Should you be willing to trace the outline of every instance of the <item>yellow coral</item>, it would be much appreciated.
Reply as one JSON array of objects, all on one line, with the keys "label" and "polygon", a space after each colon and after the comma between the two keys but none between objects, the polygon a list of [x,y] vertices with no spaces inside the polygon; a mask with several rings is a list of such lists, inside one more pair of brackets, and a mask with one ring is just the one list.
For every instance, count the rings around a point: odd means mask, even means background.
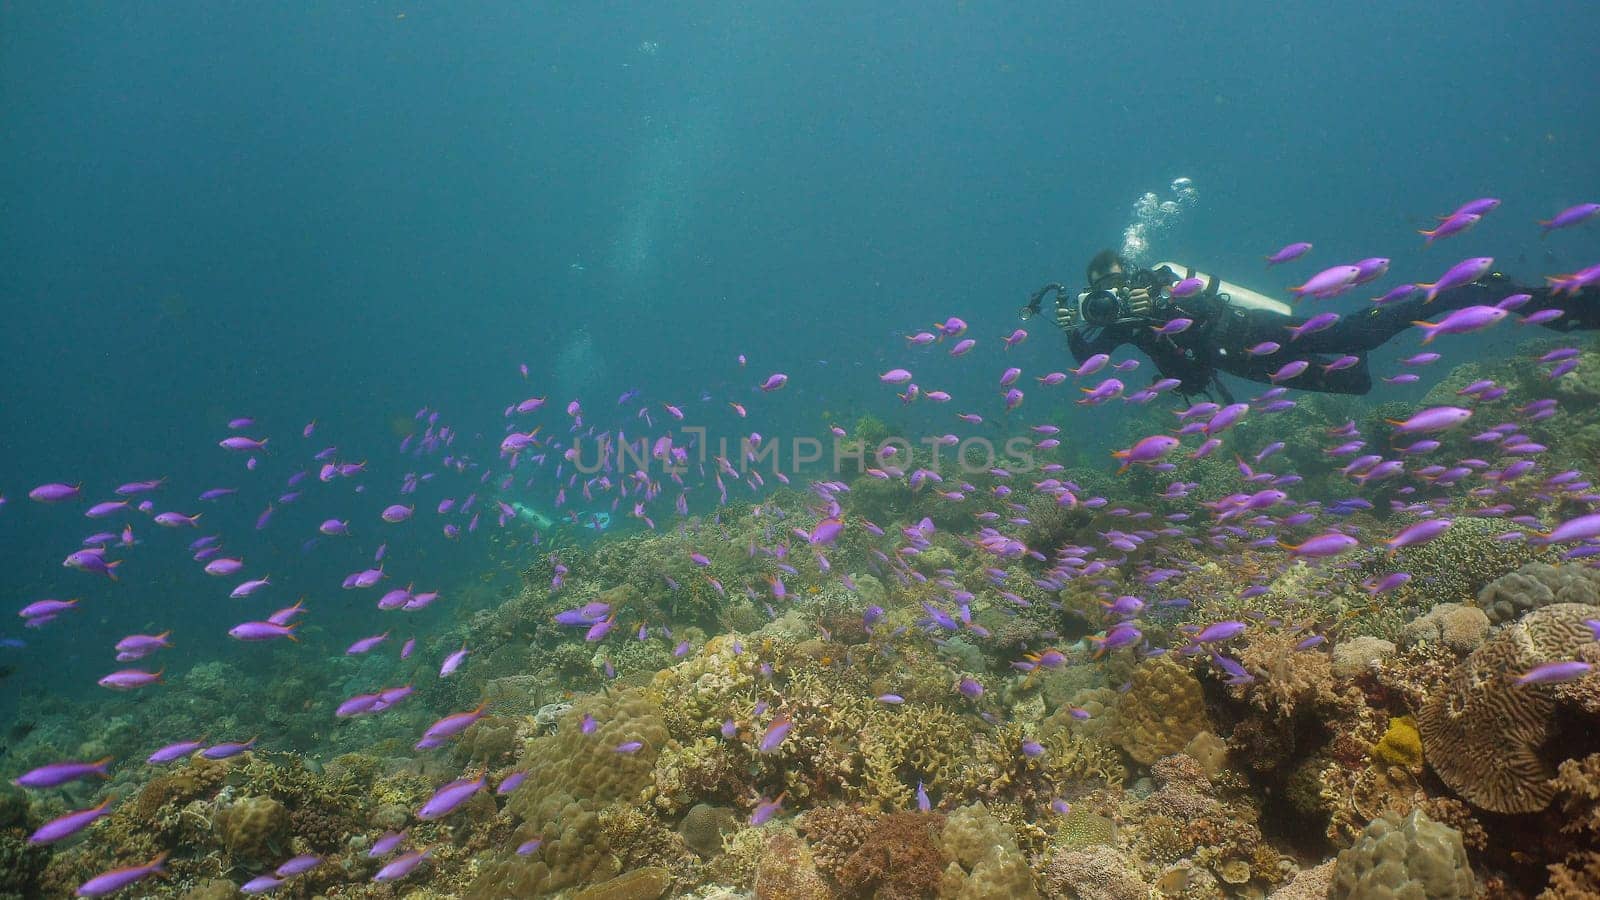
[{"label": "yellow coral", "polygon": [[1374,760],[1387,765],[1397,765],[1409,767],[1422,764],[1423,750],[1420,737],[1414,717],[1407,715],[1390,719],[1389,727],[1381,739],[1373,746],[1372,753]]}]

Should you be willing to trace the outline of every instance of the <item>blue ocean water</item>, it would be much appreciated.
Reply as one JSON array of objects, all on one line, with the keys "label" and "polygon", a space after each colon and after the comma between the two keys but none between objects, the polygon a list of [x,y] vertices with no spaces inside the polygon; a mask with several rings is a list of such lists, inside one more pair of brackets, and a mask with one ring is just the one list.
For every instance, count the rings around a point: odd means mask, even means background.
[{"label": "blue ocean water", "polygon": [[[1155,255],[1194,262],[1271,293],[1287,282],[1258,258],[1291,238],[1314,240],[1323,259],[1383,254],[1420,280],[1462,255],[1493,252],[1524,278],[1582,263],[1568,235],[1540,243],[1525,223],[1584,197],[1600,173],[1594,80],[1581,74],[1597,13],[1591,5],[1397,4],[1358,13],[1321,4],[1138,4],[1072,10],[1055,4],[881,3],[779,7],[378,3],[317,7],[10,3],[0,14],[0,75],[8,125],[0,139],[0,298],[5,314],[0,442],[4,595],[107,595],[116,605],[72,627],[86,645],[181,610],[227,621],[210,581],[177,566],[112,587],[56,565],[86,524],[22,499],[37,481],[82,482],[93,497],[128,479],[166,476],[176,497],[251,480],[216,444],[229,417],[253,415],[284,445],[312,418],[320,441],[371,461],[368,490],[381,497],[405,469],[391,451],[419,405],[437,409],[485,453],[500,433],[500,407],[527,392],[600,400],[645,385],[652,400],[752,399],[755,370],[792,372],[793,388],[768,402],[769,420],[816,433],[826,417],[894,407],[863,378],[905,359],[895,338],[955,313],[995,336],[1009,331],[1024,294],[1043,280],[1075,281],[1090,253],[1118,242],[1136,198],[1192,177],[1199,200],[1153,239]],[[1484,193],[1506,198],[1497,216],[1447,249],[1424,251],[1409,235],[1437,212]],[[289,521],[262,534],[289,598],[351,562],[300,553]],[[1059,337],[1038,324],[1034,338],[1008,355],[1032,373],[1064,366]],[[207,510],[206,525],[231,529],[254,518],[273,488]],[[348,498],[280,513],[303,523],[360,513]],[[948,367],[947,388],[988,386],[986,366]],[[77,657],[50,677],[72,682],[99,664]],[[436,565],[472,566],[469,545],[443,550]]]},{"label": "blue ocean water", "polygon": [[[1071,365],[1058,333],[1038,319],[1026,344],[999,350],[1028,291],[1049,279],[1077,284],[1089,255],[1120,243],[1138,197],[1190,177],[1197,198],[1151,235],[1151,257],[1180,259],[1273,294],[1310,269],[1264,270],[1260,257],[1292,239],[1315,241],[1319,260],[1393,256],[1396,276],[1423,281],[1466,255],[1491,255],[1523,281],[1592,263],[1592,233],[1539,239],[1531,222],[1594,195],[1600,164],[1592,42],[1600,17],[1594,4],[1395,3],[1366,9],[1310,2],[1081,5],[895,2],[802,4],[174,4],[8,3],[0,7],[0,386],[1,594],[13,608],[44,596],[83,597],[81,614],[34,633],[6,614],[0,649],[0,714],[26,690],[92,696],[118,636],[185,623],[189,634],[163,661],[178,671],[208,658],[243,658],[224,631],[247,616],[180,548],[199,534],[221,532],[282,604],[306,593],[334,644],[382,628],[369,605],[329,589],[385,545],[397,578],[439,588],[513,577],[483,528],[456,541],[440,538],[433,505],[480,488],[479,471],[441,473],[409,499],[396,493],[405,473],[432,467],[396,451],[425,408],[458,433],[452,452],[491,464],[512,402],[546,394],[553,411],[578,398],[602,426],[649,431],[616,396],[637,387],[657,423],[677,403],[726,434],[814,435],[870,412],[930,434],[947,427],[949,409],[905,409],[874,376],[913,362],[945,391],[990,398],[1001,366],[1019,365],[1031,376]],[[134,517],[139,542],[116,584],[59,564],[99,522],[25,499],[39,482],[81,483],[90,502],[139,478],[167,478],[159,508],[203,513],[202,530],[165,531]],[[1505,199],[1496,214],[1449,246],[1424,250],[1414,231],[1478,195]],[[902,338],[956,314],[987,340],[967,361],[909,349]],[[240,415],[272,437],[256,472],[216,445]],[[1096,454],[1112,446],[1105,420],[1040,396],[1029,411],[1085,424],[1075,440]],[[309,455],[326,446],[367,465],[365,476],[320,492]],[[379,508],[416,501],[417,522],[385,527]],[[353,539],[317,538],[316,522],[351,518]],[[281,504],[286,478],[311,470],[305,498]],[[1498,333],[1456,346],[1501,353],[1515,335]],[[785,391],[763,395],[754,387],[771,371],[791,375]],[[213,486],[241,492],[213,505],[192,498]],[[759,427],[732,416],[728,400],[759,410]]]}]

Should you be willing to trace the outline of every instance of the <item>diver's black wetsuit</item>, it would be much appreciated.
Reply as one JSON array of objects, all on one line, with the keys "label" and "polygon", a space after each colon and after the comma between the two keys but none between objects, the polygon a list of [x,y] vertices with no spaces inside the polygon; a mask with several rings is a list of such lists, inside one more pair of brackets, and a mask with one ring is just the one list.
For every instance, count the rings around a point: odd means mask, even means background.
[{"label": "diver's black wetsuit", "polygon": [[[1548,288],[1521,288],[1498,273],[1439,295],[1432,303],[1423,304],[1421,296],[1345,315],[1331,327],[1292,340],[1288,329],[1308,319],[1230,304],[1225,294],[1200,294],[1170,301],[1151,320],[1103,327],[1083,326],[1068,330],[1069,348],[1080,364],[1094,353],[1110,353],[1123,344],[1131,344],[1146,354],[1164,376],[1181,379],[1180,391],[1186,395],[1204,394],[1215,388],[1227,403],[1232,399],[1216,375],[1220,371],[1254,382],[1271,383],[1270,375],[1293,360],[1304,359],[1311,363],[1306,372],[1278,383],[1298,390],[1365,395],[1373,386],[1365,355],[1420,319],[1435,319],[1450,311],[1472,305],[1492,305],[1515,293],[1529,293],[1534,298],[1513,313],[1521,316],[1552,307],[1567,310],[1566,315],[1544,326],[1559,331],[1600,328],[1600,305],[1588,290],[1575,297],[1552,297]],[[1194,319],[1194,324],[1177,335],[1156,335],[1160,323],[1178,317]],[[1273,354],[1252,357],[1245,349],[1266,341],[1278,342],[1284,348]],[[1343,354],[1361,357],[1352,367],[1330,371],[1325,367]],[[1180,277],[1164,267],[1153,272],[1158,283],[1170,286]]]}]

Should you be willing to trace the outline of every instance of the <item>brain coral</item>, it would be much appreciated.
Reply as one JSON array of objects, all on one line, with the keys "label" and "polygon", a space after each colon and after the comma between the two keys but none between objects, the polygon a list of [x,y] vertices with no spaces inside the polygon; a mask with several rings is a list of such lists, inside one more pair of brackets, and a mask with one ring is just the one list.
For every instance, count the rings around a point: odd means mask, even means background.
[{"label": "brain coral", "polygon": [[1600,571],[1573,565],[1555,565],[1539,562],[1530,563],[1487,584],[1478,594],[1478,603],[1493,623],[1499,624],[1513,619],[1531,609],[1558,603],[1575,603],[1593,606],[1600,605]]},{"label": "brain coral", "polygon": [[1117,708],[1118,724],[1114,740],[1137,762],[1148,765],[1163,757],[1179,752],[1200,731],[1210,729],[1199,682],[1183,665],[1165,657],[1145,661],[1133,671],[1131,688],[1122,695]]},{"label": "brain coral", "polygon": [[1335,866],[1332,886],[1327,896],[1332,900],[1468,900],[1474,896],[1475,884],[1460,833],[1428,818],[1419,810],[1402,819],[1391,813],[1372,821],[1363,831],[1354,845],[1339,854]]},{"label": "brain coral", "polygon": [[1552,765],[1539,752],[1551,736],[1557,706],[1578,685],[1600,678],[1597,674],[1567,685],[1515,684],[1517,677],[1540,662],[1583,658],[1600,663],[1600,645],[1583,621],[1594,616],[1595,608],[1580,604],[1554,604],[1531,612],[1518,623],[1506,627],[1459,664],[1443,687],[1430,695],[1419,716],[1419,728],[1427,760],[1447,786],[1475,805],[1494,812],[1521,813],[1545,809],[1554,794]]},{"label": "brain coral", "polygon": [[[615,800],[635,800],[650,781],[656,758],[668,735],[658,711],[639,690],[586,698],[575,705],[556,732],[528,742],[519,766],[528,773],[524,784],[513,793],[506,807],[519,822],[518,843],[540,835],[545,841],[539,852],[525,858],[508,855],[484,861],[467,897],[535,896],[574,884],[616,874],[616,862],[600,824],[600,810]],[[599,725],[590,735],[571,725],[588,713]],[[632,752],[619,752],[617,748],[637,741],[643,746]]]}]

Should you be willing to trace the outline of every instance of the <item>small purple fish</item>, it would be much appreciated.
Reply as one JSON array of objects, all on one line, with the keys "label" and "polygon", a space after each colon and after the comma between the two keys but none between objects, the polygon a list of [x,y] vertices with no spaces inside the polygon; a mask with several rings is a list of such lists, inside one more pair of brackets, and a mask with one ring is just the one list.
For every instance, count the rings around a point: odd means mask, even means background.
[{"label": "small purple fish", "polygon": [[151,861],[143,865],[114,869],[103,873],[92,878],[80,885],[76,892],[77,897],[97,897],[108,896],[152,875],[165,872],[164,863],[168,854],[162,851]]},{"label": "small purple fish", "polygon": [[48,822],[36,830],[28,837],[27,844],[38,845],[53,843],[71,836],[86,828],[98,819],[110,814],[110,806],[115,799],[108,796],[102,803],[95,807],[67,813]]},{"label": "small purple fish", "polygon": [[449,815],[477,793],[487,787],[487,776],[481,776],[476,779],[461,779],[442,786],[435,793],[417,812],[418,818],[424,821],[433,821]]},{"label": "small purple fish", "polygon": [[1265,257],[1268,268],[1273,265],[1292,261],[1304,255],[1313,248],[1313,244],[1308,242],[1295,242],[1288,244],[1271,254]]},{"label": "small purple fish", "polygon": [[1589,674],[1594,668],[1592,664],[1582,661],[1558,661],[1538,664],[1516,679],[1516,685],[1545,684],[1553,684],[1575,680]]},{"label": "small purple fish", "polygon": [[1577,225],[1592,218],[1600,213],[1600,203],[1587,202],[1578,204],[1563,210],[1549,220],[1543,220],[1539,222],[1543,236],[1555,230]]},{"label": "small purple fish", "polygon": [[387,883],[401,880],[409,876],[431,854],[431,848],[418,851],[412,851],[397,857],[378,871],[373,877],[373,881],[380,883]]},{"label": "small purple fish", "polygon": [[220,760],[230,758],[254,749],[257,739],[253,738],[245,742],[223,742],[208,747],[201,752],[201,756],[210,760]]},{"label": "small purple fish", "polygon": [[792,720],[785,716],[776,719],[769,725],[758,744],[758,748],[761,753],[770,753],[776,751],[782,744],[792,729],[793,725]]}]

